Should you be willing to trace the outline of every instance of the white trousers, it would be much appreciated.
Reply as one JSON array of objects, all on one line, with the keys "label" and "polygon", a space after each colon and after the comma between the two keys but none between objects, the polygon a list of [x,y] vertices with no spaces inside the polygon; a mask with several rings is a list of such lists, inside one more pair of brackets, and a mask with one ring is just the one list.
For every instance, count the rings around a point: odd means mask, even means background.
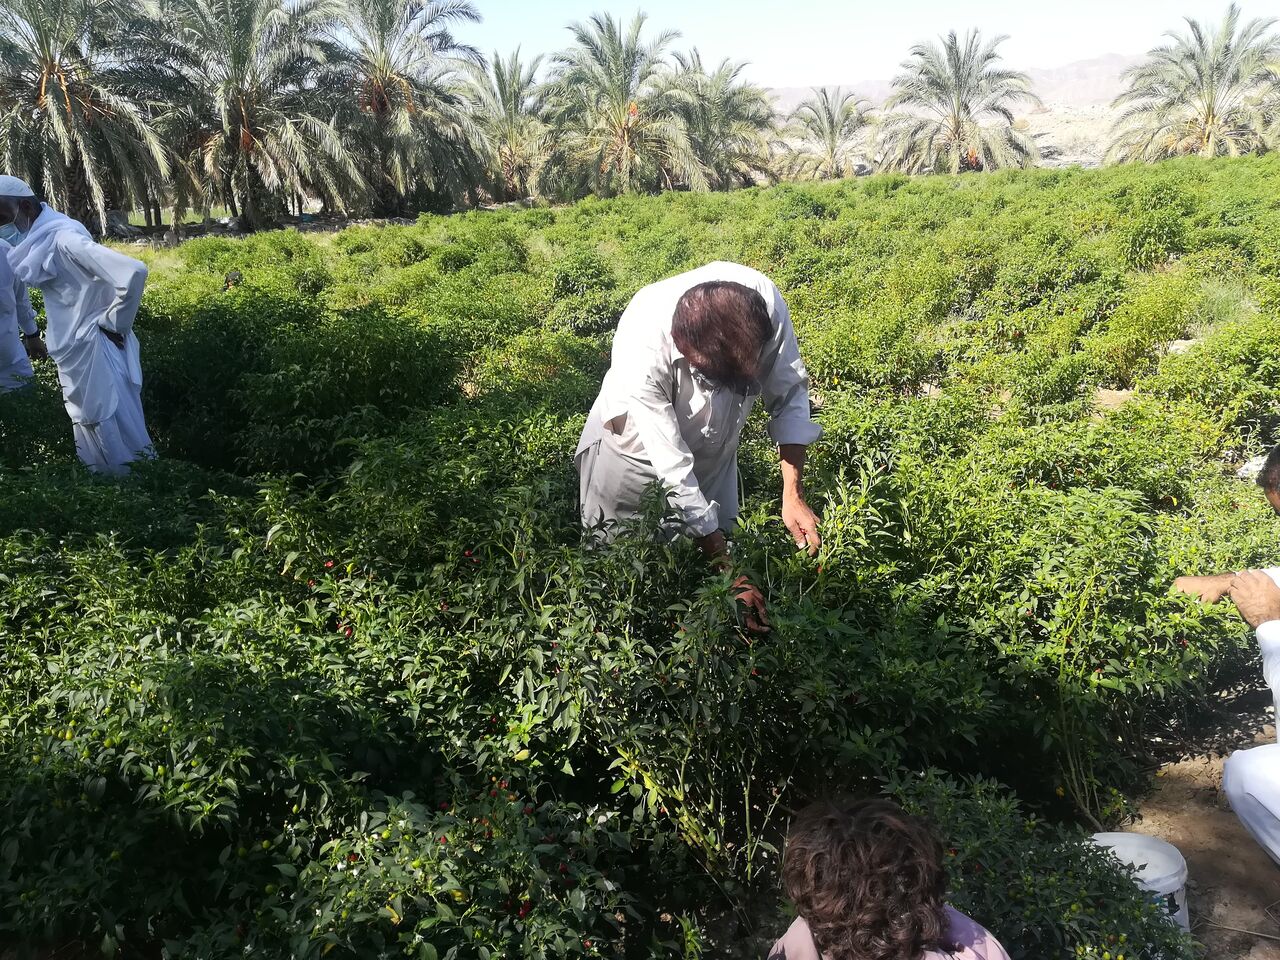
[{"label": "white trousers", "polygon": [[25,355],[10,364],[0,366],[0,392],[7,392],[27,386],[34,374],[30,361]]},{"label": "white trousers", "polygon": [[137,460],[154,458],[153,445],[146,428],[141,401],[141,386],[130,379],[123,352],[113,348],[103,352],[108,357],[115,374],[115,387],[118,397],[115,413],[97,424],[72,423],[77,454],[92,472],[115,475],[127,473],[129,463]]},{"label": "white trousers", "polygon": [[[641,513],[646,490],[659,479],[651,463],[622,452],[612,434],[602,430],[597,439],[580,449],[575,458],[580,480],[580,507],[583,526],[588,529],[599,528],[601,539],[613,539],[618,524]],[[730,532],[737,517],[739,506],[738,476],[735,447],[731,455],[713,459],[709,465],[694,465],[700,488],[707,500],[717,502],[720,529]],[[670,537],[684,531],[684,525],[680,524],[665,531]]]},{"label": "white trousers", "polygon": [[1280,742],[1234,752],[1225,763],[1223,778],[1223,786],[1233,811],[1248,831],[1279,866],[1280,864]]}]

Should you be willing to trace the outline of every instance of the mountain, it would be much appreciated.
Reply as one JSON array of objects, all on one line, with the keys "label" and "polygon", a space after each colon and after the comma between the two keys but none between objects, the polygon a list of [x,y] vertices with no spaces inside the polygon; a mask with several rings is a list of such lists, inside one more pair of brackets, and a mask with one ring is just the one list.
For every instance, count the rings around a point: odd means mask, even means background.
[{"label": "mountain", "polygon": [[[1141,61],[1140,57],[1113,53],[1050,68],[1023,68],[1033,81],[1033,88],[1046,104],[1077,108],[1109,105],[1122,88],[1121,74]],[[891,88],[889,77],[841,84],[879,106],[889,94]],[[789,112],[811,95],[812,87],[777,87],[769,89],[780,112]]]},{"label": "mountain", "polygon": [[1142,57],[1115,54],[1079,61],[1055,68],[1031,68],[1024,71],[1031,77],[1035,91],[1046,104],[1077,108],[1109,105],[1123,89],[1122,74],[1140,62]]},{"label": "mountain", "polygon": [[[775,108],[781,113],[789,113],[811,96],[814,88],[810,87],[777,87],[768,89],[775,102]],[[840,85],[846,90],[851,90],[877,107],[881,105],[890,93],[890,83],[886,80],[853,83]]]},{"label": "mountain", "polygon": [[[1140,61],[1140,57],[1113,53],[1049,68],[1024,68],[1032,81],[1033,88],[1044,104],[1043,108],[1020,107],[1017,112],[1023,115],[1018,121],[1045,146],[1055,148],[1055,152],[1043,162],[1056,166],[1072,164],[1095,166],[1102,164],[1115,112],[1109,106],[1123,88],[1122,74]],[[770,89],[779,113],[788,113],[811,95],[811,87],[781,87]],[[878,107],[890,94],[890,81],[882,79],[843,84]]]}]

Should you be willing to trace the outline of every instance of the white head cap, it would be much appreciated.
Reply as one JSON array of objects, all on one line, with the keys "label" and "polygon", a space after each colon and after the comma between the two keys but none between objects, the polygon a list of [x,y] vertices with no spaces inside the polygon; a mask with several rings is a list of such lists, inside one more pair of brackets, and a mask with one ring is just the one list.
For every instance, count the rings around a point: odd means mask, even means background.
[{"label": "white head cap", "polygon": [[0,196],[7,197],[34,197],[34,193],[27,183],[19,178],[8,175],[0,175]]},{"label": "white head cap", "polygon": [[1262,454],[1251,459],[1244,464],[1237,472],[1237,477],[1246,480],[1256,480],[1260,474],[1267,458],[1267,454]]}]

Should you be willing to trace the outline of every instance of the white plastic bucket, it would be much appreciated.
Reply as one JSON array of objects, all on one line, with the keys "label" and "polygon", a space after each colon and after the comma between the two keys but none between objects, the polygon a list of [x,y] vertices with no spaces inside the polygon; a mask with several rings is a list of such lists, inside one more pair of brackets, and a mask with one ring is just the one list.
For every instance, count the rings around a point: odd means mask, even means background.
[{"label": "white plastic bucket", "polygon": [[1117,858],[1135,868],[1137,882],[1142,889],[1151,893],[1176,923],[1185,931],[1190,931],[1189,915],[1186,897],[1186,887],[1188,872],[1184,857],[1175,846],[1157,838],[1135,833],[1113,832],[1094,834],[1093,842],[1110,849]]}]

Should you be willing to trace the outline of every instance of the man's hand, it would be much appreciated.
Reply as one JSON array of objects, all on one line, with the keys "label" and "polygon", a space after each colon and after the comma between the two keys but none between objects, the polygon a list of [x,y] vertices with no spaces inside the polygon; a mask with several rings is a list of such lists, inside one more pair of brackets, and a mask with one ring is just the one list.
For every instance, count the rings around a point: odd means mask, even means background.
[{"label": "man's hand", "polygon": [[818,518],[801,497],[786,497],[783,502],[782,511],[782,520],[799,550],[807,550],[811,557],[817,555],[822,542],[818,529]]},{"label": "man's hand", "polygon": [[733,584],[734,589],[738,591],[735,595],[735,599],[747,608],[746,625],[748,630],[754,633],[765,633],[770,630],[764,598],[760,590],[750,583],[745,575],[737,577]]},{"label": "man's hand", "polygon": [[1231,584],[1230,595],[1242,616],[1252,627],[1256,628],[1263,623],[1280,619],[1280,589],[1266,573],[1258,570],[1248,570],[1238,575]]},{"label": "man's hand", "polygon": [[1174,587],[1177,591],[1195,597],[1205,604],[1215,604],[1224,598],[1228,593],[1235,578],[1233,573],[1211,576],[1185,576],[1177,578],[1174,583]]},{"label": "man's hand", "polygon": [[727,560],[727,542],[724,532],[717,530],[710,534],[694,539],[697,545],[708,558],[715,562],[723,559]]},{"label": "man's hand", "polygon": [[[753,633],[764,633],[770,631],[764,597],[760,590],[751,583],[745,575],[740,575],[733,582],[736,600],[747,608],[746,628]],[[696,539],[695,542],[716,568],[725,573],[731,572],[732,566],[727,550],[727,542],[723,532],[718,530],[710,534]]]},{"label": "man's hand", "polygon": [[100,328],[105,336],[119,349],[123,351],[125,347],[125,340],[124,336],[116,332],[108,330],[105,328]]},{"label": "man's hand", "polygon": [[807,447],[796,444],[782,444],[779,449],[783,481],[782,516],[784,524],[799,549],[807,549],[810,556],[816,556],[821,545],[821,538],[818,532],[818,519],[808,505],[804,495],[803,472],[807,454]]},{"label": "man's hand", "polygon": [[24,337],[23,342],[28,358],[33,361],[43,360],[48,358],[48,353],[46,345],[39,336],[33,336],[29,337]]}]

